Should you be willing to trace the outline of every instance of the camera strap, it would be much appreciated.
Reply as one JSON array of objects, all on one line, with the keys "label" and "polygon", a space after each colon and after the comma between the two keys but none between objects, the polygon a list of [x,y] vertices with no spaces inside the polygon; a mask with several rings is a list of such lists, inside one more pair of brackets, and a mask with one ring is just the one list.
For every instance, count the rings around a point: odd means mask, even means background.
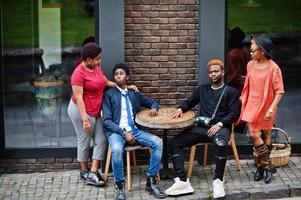
[{"label": "camera strap", "polygon": [[216,113],[221,101],[224,94],[226,90],[227,85],[226,84],[219,98],[218,102],[216,106],[213,114],[211,118],[211,120],[215,118]]}]

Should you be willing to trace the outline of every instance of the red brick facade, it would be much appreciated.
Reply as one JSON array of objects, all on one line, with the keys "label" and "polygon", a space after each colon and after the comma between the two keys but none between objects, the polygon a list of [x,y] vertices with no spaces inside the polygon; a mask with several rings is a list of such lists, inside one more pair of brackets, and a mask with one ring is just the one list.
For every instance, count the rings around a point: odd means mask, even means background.
[{"label": "red brick facade", "polygon": [[159,100],[161,105],[177,105],[184,99],[191,94],[198,82],[197,57],[197,40],[198,18],[198,0],[125,0],[125,62],[129,65],[131,73],[130,79],[143,93],[152,98]]}]

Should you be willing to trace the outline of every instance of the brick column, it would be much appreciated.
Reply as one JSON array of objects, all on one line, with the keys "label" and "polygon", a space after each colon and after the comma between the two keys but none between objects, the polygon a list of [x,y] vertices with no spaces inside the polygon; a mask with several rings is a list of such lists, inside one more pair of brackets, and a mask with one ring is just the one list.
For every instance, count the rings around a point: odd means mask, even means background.
[{"label": "brick column", "polygon": [[130,80],[145,94],[155,99],[159,100],[161,105],[177,105],[184,99],[190,95],[192,91],[197,85],[198,74],[197,65],[197,41],[198,19],[198,0],[125,0],[125,62],[129,65],[131,73]]}]

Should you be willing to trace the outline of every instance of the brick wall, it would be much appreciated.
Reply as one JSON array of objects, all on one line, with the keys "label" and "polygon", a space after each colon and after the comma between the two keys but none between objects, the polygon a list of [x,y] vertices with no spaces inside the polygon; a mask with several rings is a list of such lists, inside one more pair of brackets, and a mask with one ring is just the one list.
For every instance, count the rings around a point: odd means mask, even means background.
[{"label": "brick wall", "polygon": [[0,175],[2,170],[5,173],[17,173],[15,172],[22,173],[39,172],[58,171],[74,169],[79,169],[79,163],[76,159],[72,158],[34,158],[30,159],[0,159]]},{"label": "brick wall", "polygon": [[177,105],[188,96],[197,85],[198,74],[197,65],[197,54],[198,4],[198,0],[125,0],[125,61],[129,66],[131,73],[130,79],[143,93],[152,98],[159,100],[160,105]]}]

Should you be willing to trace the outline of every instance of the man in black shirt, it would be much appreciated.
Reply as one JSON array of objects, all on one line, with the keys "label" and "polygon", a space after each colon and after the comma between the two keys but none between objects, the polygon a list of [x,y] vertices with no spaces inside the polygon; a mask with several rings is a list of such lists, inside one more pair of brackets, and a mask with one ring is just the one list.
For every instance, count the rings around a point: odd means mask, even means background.
[{"label": "man in black shirt", "polygon": [[[182,102],[174,114],[173,118],[181,117],[183,112],[185,112],[191,109],[197,104],[199,105],[198,110],[198,118],[200,122],[197,126],[185,130],[180,134],[174,137],[171,141],[169,147],[169,152],[173,162],[174,170],[176,175],[175,182],[171,187],[166,190],[166,195],[179,195],[191,193],[195,192],[187,178],[184,167],[184,159],[182,149],[196,144],[202,142],[213,142],[215,149],[215,160],[216,166],[213,184],[213,197],[217,198],[225,196],[225,191],[223,185],[223,178],[226,161],[226,151],[230,136],[231,125],[239,117],[240,111],[240,103],[236,89],[229,86],[225,86],[223,79],[224,77],[224,65],[222,61],[214,59],[207,64],[208,74],[211,84],[202,85],[195,89],[190,97],[186,101]],[[200,123],[206,121],[210,120],[210,123]]]}]

